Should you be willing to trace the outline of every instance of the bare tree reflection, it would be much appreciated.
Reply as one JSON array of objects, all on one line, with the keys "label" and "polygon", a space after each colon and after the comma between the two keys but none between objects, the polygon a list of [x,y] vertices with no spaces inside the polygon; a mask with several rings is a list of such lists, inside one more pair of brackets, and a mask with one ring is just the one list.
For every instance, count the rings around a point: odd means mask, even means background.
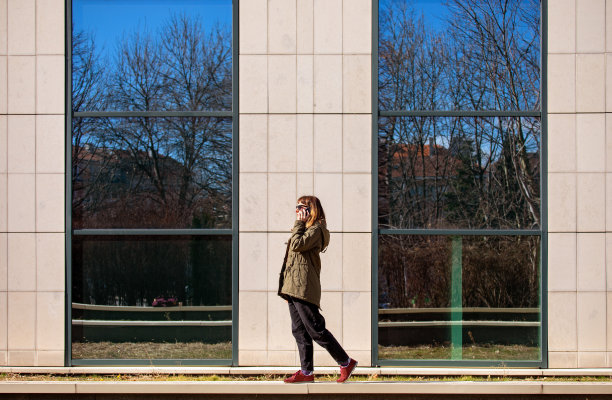
[{"label": "bare tree reflection", "polygon": [[[539,164],[540,122],[534,118],[488,117],[484,118],[450,117],[389,117],[379,119],[379,222],[381,227],[402,228],[537,228],[540,224]],[[443,28],[430,27],[405,1],[388,1],[381,11],[379,54],[379,102],[382,109],[437,110],[538,110],[540,102],[539,75],[539,3],[534,0],[515,2],[496,0],[448,1],[449,14]]]},{"label": "bare tree reflection", "polygon": [[[81,134],[73,134],[73,166],[84,173],[73,176],[75,187],[73,202],[74,228],[160,228],[231,227],[231,187],[232,121],[224,118],[187,117],[175,118],[135,118],[118,118],[76,119]],[[93,46],[82,46],[82,51],[91,62],[74,69],[75,82],[83,82],[84,89],[92,98],[91,104],[83,106],[87,110],[152,111],[188,111],[221,110],[231,108],[231,35],[227,28],[217,25],[207,32],[199,19],[186,16],[171,16],[165,26],[157,32],[136,32],[125,36],[117,46],[114,58],[105,68],[101,67]],[[87,37],[81,32],[74,37]]]}]

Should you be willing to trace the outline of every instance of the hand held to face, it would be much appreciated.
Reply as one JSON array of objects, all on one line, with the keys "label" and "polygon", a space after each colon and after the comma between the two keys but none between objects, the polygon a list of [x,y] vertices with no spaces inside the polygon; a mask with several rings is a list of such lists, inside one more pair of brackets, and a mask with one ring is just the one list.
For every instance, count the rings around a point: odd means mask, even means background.
[{"label": "hand held to face", "polygon": [[309,217],[309,213],[308,208],[299,206],[296,208],[297,220],[299,220],[305,222],[307,221]]}]

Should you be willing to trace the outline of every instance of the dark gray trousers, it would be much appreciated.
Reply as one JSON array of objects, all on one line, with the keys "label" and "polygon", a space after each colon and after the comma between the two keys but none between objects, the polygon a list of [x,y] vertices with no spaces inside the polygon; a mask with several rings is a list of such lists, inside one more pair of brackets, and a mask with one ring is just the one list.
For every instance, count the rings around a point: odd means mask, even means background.
[{"label": "dark gray trousers", "polygon": [[290,313],[292,324],[292,332],[297,343],[300,357],[301,369],[307,371],[314,371],[313,356],[313,341],[326,349],[338,364],[343,364],[350,358],[342,347],[331,333],[325,327],[325,320],[318,310],[317,306],[302,300],[294,298],[288,300]]}]

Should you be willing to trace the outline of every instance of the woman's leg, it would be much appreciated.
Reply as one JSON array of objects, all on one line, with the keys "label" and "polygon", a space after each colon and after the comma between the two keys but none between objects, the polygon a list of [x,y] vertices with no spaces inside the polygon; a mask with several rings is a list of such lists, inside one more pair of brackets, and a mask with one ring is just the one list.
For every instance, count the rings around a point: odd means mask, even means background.
[{"label": "woman's leg", "polygon": [[325,328],[325,320],[315,305],[298,299],[293,299],[293,306],[309,336],[318,344],[327,350],[337,363],[341,365],[348,361],[349,357],[345,351],[332,334]]},{"label": "woman's leg", "polygon": [[292,325],[292,332],[298,346],[300,358],[301,368],[304,371],[314,371],[313,358],[313,341],[300,317],[293,298],[288,302]]}]

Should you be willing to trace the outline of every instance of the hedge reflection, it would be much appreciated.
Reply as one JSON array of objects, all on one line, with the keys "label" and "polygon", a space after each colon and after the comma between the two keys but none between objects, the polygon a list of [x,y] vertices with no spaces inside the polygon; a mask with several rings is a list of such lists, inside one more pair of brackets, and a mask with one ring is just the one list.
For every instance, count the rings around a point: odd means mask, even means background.
[{"label": "hedge reflection", "polygon": [[[539,306],[540,238],[535,236],[463,236],[462,241],[462,306],[467,307],[520,308]],[[386,308],[407,308],[416,307],[431,308],[450,307],[452,256],[451,238],[444,236],[382,235],[379,242],[379,306]]]},{"label": "hedge reflection", "polygon": [[113,238],[97,236],[84,238],[77,237],[73,244],[73,301],[94,304],[108,305],[151,306],[154,298],[162,296],[175,298],[184,305],[231,305],[231,238],[177,237],[139,237]]}]

